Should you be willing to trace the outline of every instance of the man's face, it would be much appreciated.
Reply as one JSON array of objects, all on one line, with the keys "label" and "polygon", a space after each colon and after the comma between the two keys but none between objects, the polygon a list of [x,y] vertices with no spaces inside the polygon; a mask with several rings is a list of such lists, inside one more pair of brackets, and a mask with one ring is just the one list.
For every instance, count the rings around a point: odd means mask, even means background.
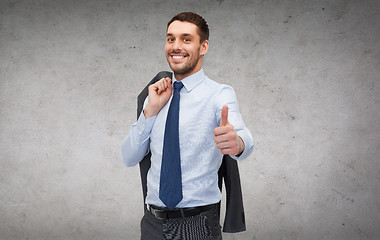
[{"label": "man's face", "polygon": [[208,46],[208,42],[207,40],[200,44],[200,37],[197,31],[197,26],[193,23],[177,21],[173,21],[169,26],[167,30],[167,37],[165,47],[165,51],[167,60],[177,79],[180,80],[195,73],[201,69],[202,65],[202,59],[203,55],[207,52]]}]

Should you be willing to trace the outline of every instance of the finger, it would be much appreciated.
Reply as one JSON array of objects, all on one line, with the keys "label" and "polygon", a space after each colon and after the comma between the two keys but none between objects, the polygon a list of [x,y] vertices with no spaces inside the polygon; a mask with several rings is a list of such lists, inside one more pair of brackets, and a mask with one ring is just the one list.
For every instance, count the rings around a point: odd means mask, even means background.
[{"label": "finger", "polygon": [[224,105],[221,112],[221,121],[220,126],[223,126],[227,125],[228,121],[228,106],[226,105]]},{"label": "finger", "polygon": [[149,93],[152,94],[158,94],[159,90],[159,86],[158,83],[154,83],[156,84],[151,84],[153,85],[149,86]]},{"label": "finger", "polygon": [[213,132],[214,132],[215,137],[216,136],[226,134],[230,132],[234,132],[234,127],[230,124],[228,122],[226,126],[224,126],[216,127]]},{"label": "finger", "polygon": [[167,86],[167,82],[166,79],[162,79],[161,84],[161,92],[167,91],[166,90]]},{"label": "finger", "polygon": [[153,84],[150,86],[153,90],[157,92],[158,90],[159,92],[160,86],[159,88],[160,84],[160,81],[157,81],[157,82]]},{"label": "finger", "polygon": [[222,154],[228,154],[234,156],[237,154],[237,149],[235,148],[225,148],[221,149]]},{"label": "finger", "polygon": [[216,147],[219,149],[224,149],[231,148],[231,143],[229,142],[220,142],[216,144]]},{"label": "finger", "polygon": [[223,135],[219,136],[215,136],[214,139],[215,143],[217,144],[228,141]]},{"label": "finger", "polygon": [[172,84],[172,80],[171,79],[167,77],[166,79],[167,87],[168,90],[171,91],[173,87]]},{"label": "finger", "polygon": [[226,135],[229,131],[227,128],[223,127],[218,127],[214,129],[214,133],[215,137],[218,137]]},{"label": "finger", "polygon": [[157,82],[157,92],[159,95],[163,92],[166,91],[167,87],[167,80],[164,78],[161,79],[161,80]]},{"label": "finger", "polygon": [[157,82],[157,93],[160,94],[161,92],[162,87],[161,86],[161,82],[159,82],[161,81]]},{"label": "finger", "polygon": [[231,132],[222,134],[218,135],[215,135],[214,140],[218,145],[218,143],[227,142],[236,142],[237,135],[234,133],[230,133]]}]

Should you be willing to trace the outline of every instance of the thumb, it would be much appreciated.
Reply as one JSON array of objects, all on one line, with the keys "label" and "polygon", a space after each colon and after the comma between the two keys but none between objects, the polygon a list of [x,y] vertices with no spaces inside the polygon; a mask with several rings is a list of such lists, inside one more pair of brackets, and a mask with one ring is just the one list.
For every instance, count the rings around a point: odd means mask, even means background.
[{"label": "thumb", "polygon": [[220,126],[226,126],[228,122],[228,106],[226,105],[224,105],[221,112],[221,121]]}]

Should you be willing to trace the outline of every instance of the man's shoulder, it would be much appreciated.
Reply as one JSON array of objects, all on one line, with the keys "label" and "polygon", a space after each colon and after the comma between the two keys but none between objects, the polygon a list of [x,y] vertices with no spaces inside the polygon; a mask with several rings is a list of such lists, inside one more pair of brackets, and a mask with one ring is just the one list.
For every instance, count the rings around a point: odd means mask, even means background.
[{"label": "man's shoulder", "polygon": [[210,78],[206,76],[205,81],[204,81],[207,86],[217,91],[228,90],[233,90],[232,86],[231,86],[227,84],[221,83],[211,79]]}]

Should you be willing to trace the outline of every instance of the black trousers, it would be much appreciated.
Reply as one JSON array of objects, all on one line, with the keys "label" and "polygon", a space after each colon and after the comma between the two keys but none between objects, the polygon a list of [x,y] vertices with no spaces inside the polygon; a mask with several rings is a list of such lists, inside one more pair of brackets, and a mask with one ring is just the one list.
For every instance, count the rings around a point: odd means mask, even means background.
[{"label": "black trousers", "polygon": [[150,211],[146,212],[141,221],[141,240],[161,240],[159,239],[168,240],[222,240],[221,227],[219,223],[219,217],[216,208],[204,212],[198,215],[193,216],[184,218],[174,218],[165,220],[161,220],[157,219],[154,215],[149,212]]}]

